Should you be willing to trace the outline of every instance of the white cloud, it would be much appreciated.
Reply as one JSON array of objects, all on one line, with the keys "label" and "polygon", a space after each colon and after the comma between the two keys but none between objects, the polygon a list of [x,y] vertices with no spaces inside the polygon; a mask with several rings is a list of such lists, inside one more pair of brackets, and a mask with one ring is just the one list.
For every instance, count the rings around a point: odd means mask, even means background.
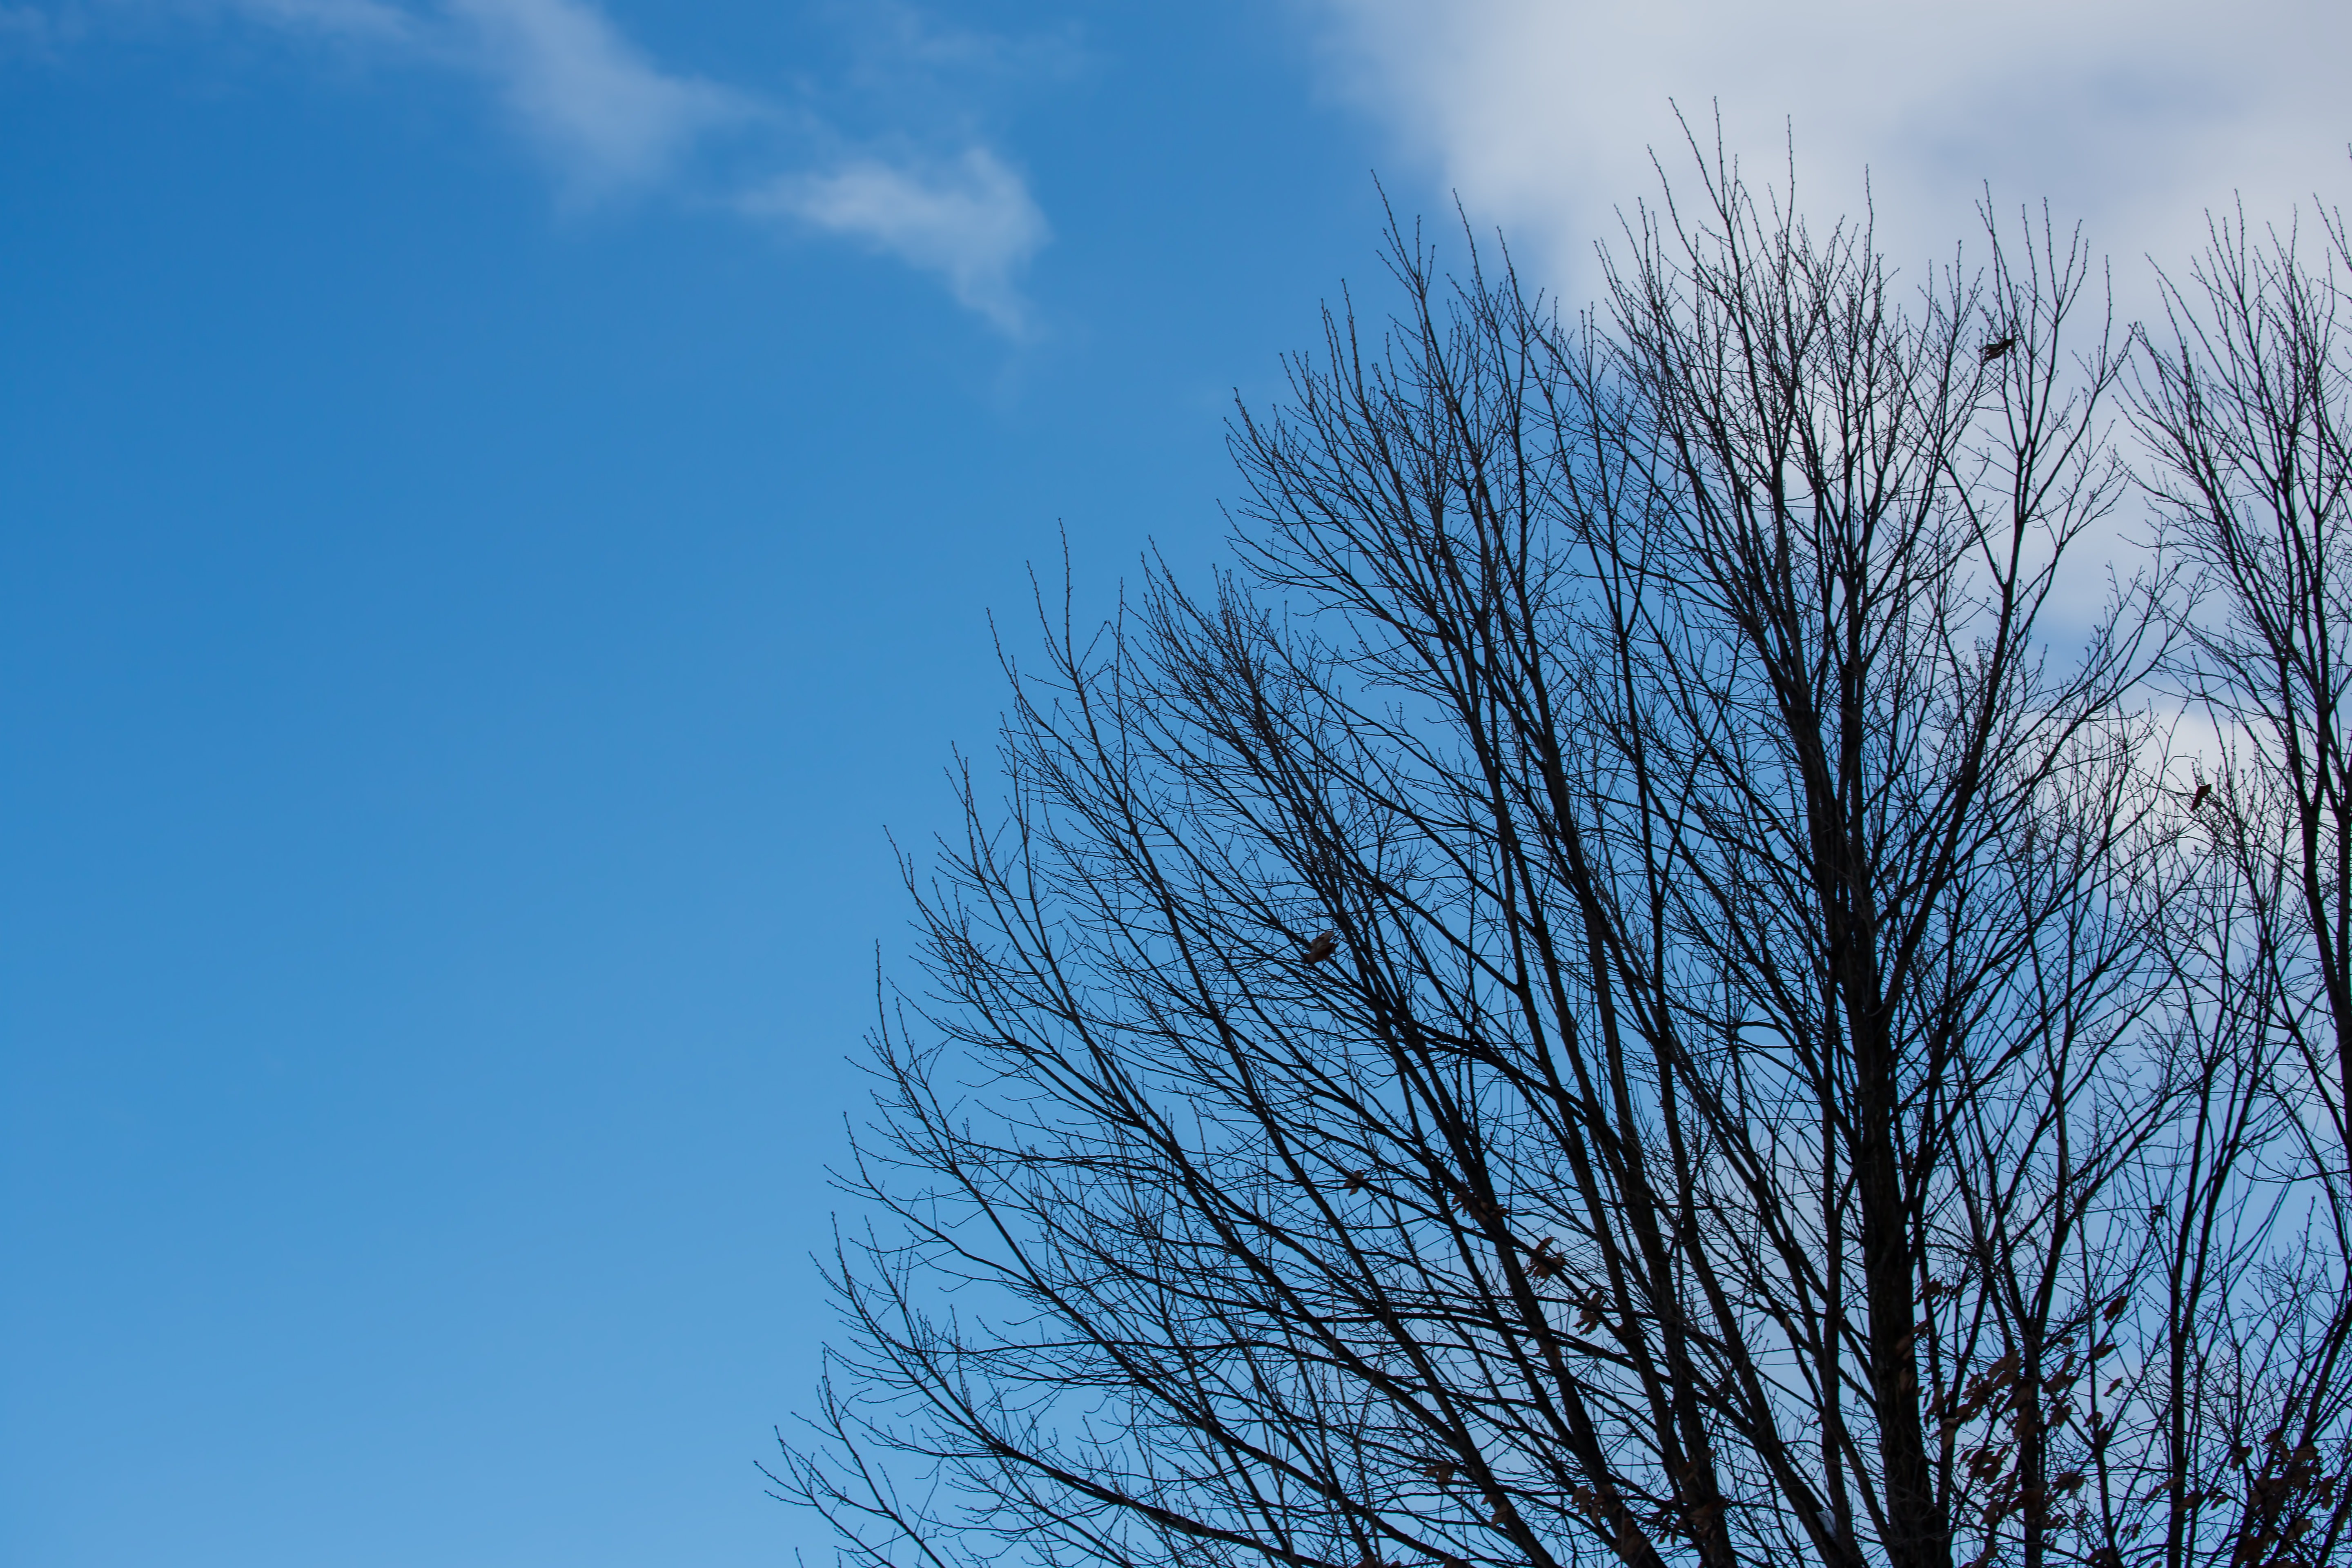
[{"label": "white cloud", "polygon": [[1864,0],[1790,0],[1766,6],[1719,0],[1310,0],[1324,22],[1325,64],[1338,87],[1391,127],[1406,153],[1463,197],[1475,221],[1502,223],[1572,289],[1590,289],[1591,244],[1618,237],[1615,211],[1655,192],[1653,147],[1674,175],[1690,166],[1670,98],[1706,138],[1719,101],[1727,145],[1756,174],[1783,184],[1783,127],[1793,124],[1801,207],[1817,215],[1858,209],[1867,164],[1883,236],[1908,275],[1974,230],[1973,205],[1987,179],[2004,209],[2048,195],[2057,216],[2084,218],[2093,246],[2116,254],[2119,304],[2147,303],[2142,251],[2177,261],[2202,234],[2202,212],[2243,190],[2250,216],[2280,216],[2317,189],[2334,201],[2352,193],[2352,100],[2341,79],[2352,48],[2352,8],[2336,0],[2252,0],[2223,8],[2200,0],[1983,0],[1964,6]]},{"label": "white cloud", "polygon": [[975,147],[948,163],[901,167],[869,158],[853,161],[824,174],[789,175],[744,198],[743,208],[757,216],[793,220],[859,240],[944,279],[957,299],[1015,337],[1026,329],[1026,310],[1013,278],[1050,237],[1047,225],[1021,176],[983,148]]},{"label": "white cloud", "polygon": [[[706,201],[715,182],[736,192],[720,199],[743,216],[770,226],[783,221],[857,241],[940,278],[960,301],[1013,337],[1025,334],[1029,312],[1015,279],[1050,234],[1023,176],[987,147],[969,142],[960,155],[940,158],[835,155],[814,167],[808,146],[840,148],[844,139],[810,110],[663,67],[625,36],[593,0],[159,0],[182,21],[229,18],[393,64],[452,71],[484,79],[552,166],[572,201],[666,189]],[[953,105],[939,77],[1008,79],[1068,72],[1077,58],[1067,39],[1018,40],[933,26],[916,10],[881,2],[867,16],[881,35],[856,72],[868,90],[891,85],[893,69],[922,79],[924,97]],[[695,154],[721,134],[764,133],[769,166],[793,170],[742,184],[716,176]],[[59,35],[58,13],[0,1],[0,45],[41,49]]]},{"label": "white cloud", "polygon": [[576,195],[592,195],[658,180],[706,132],[749,118],[755,110],[750,100],[716,83],[660,69],[621,36],[600,12],[578,0],[447,0],[475,58],[497,79],[501,95],[532,140],[555,160]]},{"label": "white cloud", "polygon": [[704,135],[757,116],[759,107],[749,97],[708,80],[664,70],[623,36],[589,0],[434,0],[428,5],[397,4],[391,0],[184,0],[194,15],[222,11],[283,33],[369,51],[388,61],[452,69],[488,79],[526,136],[551,161],[573,197],[594,197],[652,184],[669,173]]},{"label": "white cloud", "polygon": [[[1501,225],[1522,261],[1580,305],[1598,291],[1594,243],[1620,244],[1620,213],[1658,195],[1654,150],[1668,178],[1687,194],[1694,166],[1670,99],[1710,149],[1719,105],[1725,145],[1754,182],[1786,189],[1785,136],[1794,135],[1799,209],[1817,220],[1860,212],[1866,166],[1880,247],[1915,281],[1961,241],[1982,255],[1976,207],[1988,182],[2003,219],[2046,196],[2062,225],[2080,219],[2092,251],[2111,256],[2118,325],[2160,310],[2149,256],[2179,276],[2205,238],[2205,215],[2242,193],[2250,219],[2284,222],[2315,195],[2352,207],[2352,99],[2341,79],[2352,48],[2352,8],[2336,0],[2244,0],[2228,8],[2193,0],[1982,0],[1963,6],[1866,0],[1784,0],[1769,6],[1719,0],[1305,0],[1322,23],[1322,63],[1330,84],[1390,128],[1402,153],[1437,185],[1399,204],[1408,212],[1454,190],[1477,226]],[[2137,561],[2144,520],[2128,500],[2077,547],[2079,560]],[[2091,625],[2105,585],[2088,571],[2075,576],[2059,614]]]}]

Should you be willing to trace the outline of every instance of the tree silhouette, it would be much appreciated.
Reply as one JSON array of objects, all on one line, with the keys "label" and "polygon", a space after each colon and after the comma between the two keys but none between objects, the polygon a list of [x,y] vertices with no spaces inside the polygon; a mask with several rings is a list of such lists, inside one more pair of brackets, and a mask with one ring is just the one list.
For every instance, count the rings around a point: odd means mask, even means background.
[{"label": "tree silhouette", "polygon": [[[2085,303],[2089,258],[2048,224],[1988,232],[1985,268],[1898,291],[1864,224],[1819,233],[1757,197],[1721,155],[1702,166],[1698,205],[1640,212],[1597,314],[1568,321],[1476,250],[1450,284],[1420,237],[1391,231],[1401,310],[1377,335],[1340,310],[1276,414],[1240,413],[1231,440],[1246,485],[1238,566],[1197,594],[1154,569],[1137,602],[1099,629],[1047,613],[1042,668],[1014,661],[993,789],[963,772],[964,832],[914,889],[929,987],[890,1005],[876,1042],[879,1114],[844,1180],[881,1218],[840,1247],[834,1279],[848,1329],[781,1487],[824,1511],[862,1562],[1143,1564],[1984,1563],[2324,1561],[2344,1522],[2343,1232],[2341,1114],[2329,1143],[2311,1113],[2336,1100],[2307,998],[2346,893],[2302,814],[2304,858],[2233,848],[2248,785],[2221,784],[2227,825],[2166,787],[2148,679],[2197,666],[2166,561],[2116,589],[2077,649],[2054,647],[2085,534],[2136,493],[2113,429],[2124,363]],[[2133,405],[2158,426],[2195,382],[2162,372]],[[2305,965],[2261,921],[2310,917]]]}]

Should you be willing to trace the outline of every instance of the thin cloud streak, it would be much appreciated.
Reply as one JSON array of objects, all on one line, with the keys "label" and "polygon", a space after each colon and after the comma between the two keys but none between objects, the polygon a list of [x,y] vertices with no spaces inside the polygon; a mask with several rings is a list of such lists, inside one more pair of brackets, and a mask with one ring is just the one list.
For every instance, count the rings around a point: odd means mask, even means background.
[{"label": "thin cloud streak", "polygon": [[[975,143],[942,159],[839,150],[842,139],[808,113],[710,79],[667,70],[624,35],[591,0],[439,0],[428,8],[377,0],[183,0],[183,16],[232,16],[289,37],[358,51],[392,64],[455,71],[486,80],[525,139],[549,162],[567,203],[578,205],[666,189],[694,195],[696,154],[719,138],[764,130],[835,150],[827,159],[751,180],[719,204],[763,226],[845,237],[941,279],[954,299],[1013,339],[1030,335],[1033,313],[1017,280],[1051,235],[1024,176],[990,148]],[[978,63],[1001,71],[1027,58],[1022,47],[970,33],[927,33],[912,11],[891,10],[894,36],[927,67]],[[0,5],[0,37],[20,34],[31,47],[47,44],[58,31],[49,12]]]},{"label": "thin cloud streak", "polygon": [[751,118],[757,110],[749,99],[711,82],[664,71],[622,37],[601,12],[579,0],[445,0],[436,12],[415,11],[380,0],[230,0],[234,12],[253,25],[373,51],[390,59],[458,70],[488,79],[519,129],[551,163],[572,199],[589,200],[653,184],[667,174],[703,135]]},{"label": "thin cloud streak", "polygon": [[467,32],[474,54],[498,82],[501,96],[530,138],[558,163],[576,197],[653,184],[667,175],[703,135],[756,117],[751,100],[717,83],[663,71],[624,38],[600,12],[575,0],[449,0],[450,15]]},{"label": "thin cloud streak", "polygon": [[853,238],[943,279],[955,298],[1013,337],[1026,335],[1029,313],[1013,279],[1050,237],[1049,227],[1021,177],[986,149],[975,147],[950,163],[929,168],[899,167],[870,159],[856,160],[825,174],[787,176],[744,198],[741,207],[755,217],[787,220]]},{"label": "thin cloud streak", "polygon": [[396,6],[375,0],[235,0],[233,9],[251,21],[282,29],[355,43],[414,47],[422,40],[418,17]]}]

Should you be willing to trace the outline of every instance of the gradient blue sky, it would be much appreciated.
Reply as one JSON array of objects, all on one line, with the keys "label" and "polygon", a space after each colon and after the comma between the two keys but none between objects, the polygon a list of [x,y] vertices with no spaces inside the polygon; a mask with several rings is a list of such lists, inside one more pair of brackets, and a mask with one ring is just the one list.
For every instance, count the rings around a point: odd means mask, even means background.
[{"label": "gradient blue sky", "polygon": [[1409,212],[1464,198],[1573,292],[1610,205],[1636,197],[1666,99],[1723,100],[1734,134],[1764,134],[1856,62],[1925,61],[1906,93],[1846,93],[1796,131],[1833,193],[1865,163],[1900,232],[1948,238],[1980,179],[2073,202],[2112,249],[2160,249],[2213,199],[2343,191],[2342,21],[2323,5],[2259,5],[2219,43],[2193,7],[2133,7],[2137,28],[2056,26],[2028,106],[1998,51],[1946,47],[1936,16],[1853,42],[1854,8],[1819,0],[1758,40],[1696,0],[1628,14],[1527,0],[903,5],[530,0],[73,0],[0,8],[0,1563],[37,1568],[758,1564],[824,1546],[815,1523],[765,1498],[754,1465],[808,1392],[827,1320],[810,1264],[834,1206],[821,1174],[862,1094],[852,1054],[907,925],[886,827],[911,847],[947,824],[951,750],[985,751],[1001,695],[987,614],[1026,637],[1028,563],[1056,573],[1066,527],[1085,608],[1104,611],[1150,542],[1189,572],[1220,558],[1230,395],[1265,399],[1340,280],[1373,282],[1378,166]]}]

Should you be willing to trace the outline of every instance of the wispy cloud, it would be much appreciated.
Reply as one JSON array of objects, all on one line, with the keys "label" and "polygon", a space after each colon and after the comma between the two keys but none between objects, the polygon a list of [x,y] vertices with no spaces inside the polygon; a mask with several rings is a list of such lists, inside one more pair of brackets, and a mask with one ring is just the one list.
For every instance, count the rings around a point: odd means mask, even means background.
[{"label": "wispy cloud", "polygon": [[756,116],[758,108],[751,98],[718,84],[661,69],[618,33],[604,15],[576,0],[449,0],[449,12],[477,59],[495,79],[501,97],[531,140],[554,160],[574,195],[585,196],[648,184],[667,175],[703,135]]},{"label": "wispy cloud", "polygon": [[420,39],[419,21],[414,15],[380,0],[234,0],[233,9],[252,21],[294,32],[362,43],[411,46]]},{"label": "wispy cloud", "polygon": [[866,45],[855,69],[863,74],[885,79],[913,74],[937,80],[948,74],[967,81],[975,78],[1004,83],[1070,79],[1085,71],[1090,58],[1075,27],[1022,36],[1010,36],[948,24],[900,0],[864,0],[856,10],[856,30]]},{"label": "wispy cloud", "polygon": [[1675,99],[1706,138],[1719,103],[1728,144],[1779,184],[1783,127],[1793,130],[1802,204],[1814,212],[1856,209],[1867,164],[1883,234],[1901,260],[1922,263],[1966,232],[1985,180],[2004,204],[2048,195],[2060,214],[2086,219],[2094,243],[2134,262],[2142,249],[2179,254],[2201,230],[2201,213],[2243,189],[2251,211],[2276,215],[2317,189],[2346,190],[2352,106],[2340,78],[2352,47],[2352,10],[2336,0],[2247,0],[2222,14],[2202,0],[1979,0],[1967,6],[1885,5],[1883,0],[1790,0],[1766,7],[1708,0],[1600,4],[1597,0],[1309,0],[1325,22],[1330,79],[1395,132],[1402,148],[1463,196],[1477,219],[1504,221],[1567,279],[1589,286],[1591,245],[1616,235],[1614,210],[1654,191],[1653,148],[1673,173],[1689,158],[1668,105]]},{"label": "wispy cloud", "polygon": [[569,199],[585,201],[647,188],[674,173],[706,136],[758,118],[762,109],[751,96],[700,78],[667,70],[636,47],[590,0],[436,0],[428,6],[396,4],[392,0],[187,0],[191,14],[225,10],[247,23],[296,39],[321,41],[370,53],[390,63],[449,70],[475,77],[489,86],[524,137],[549,161]]},{"label": "wispy cloud", "polygon": [[[593,0],[163,0],[163,13],[143,5],[135,15],[201,23],[232,18],[290,39],[402,66],[468,75],[488,86],[524,139],[546,159],[566,200],[573,205],[663,192],[702,205],[713,201],[772,230],[781,226],[850,239],[939,278],[956,300],[1012,337],[1026,334],[1033,317],[1018,279],[1050,232],[1023,175],[953,115],[932,126],[929,142],[902,132],[886,151],[860,150],[806,102],[789,103],[665,66],[625,35]],[[929,26],[918,12],[892,3],[876,11],[885,42],[869,49],[861,72],[872,78],[893,47],[938,102],[946,76],[1004,78],[1067,68],[1071,46],[1050,39],[1035,44]],[[87,7],[0,3],[0,48],[50,53]],[[767,165],[763,174],[721,176],[709,156],[724,138],[734,167]],[[136,26],[133,8],[116,0],[119,23]]]},{"label": "wispy cloud", "polygon": [[953,161],[930,166],[895,165],[870,159],[855,160],[823,174],[787,175],[744,197],[741,205],[754,216],[786,219],[849,237],[943,278],[956,300],[981,313],[1010,335],[1020,336],[1028,329],[1027,307],[1013,279],[1049,237],[1048,226],[1020,175],[984,148],[974,147]]}]

